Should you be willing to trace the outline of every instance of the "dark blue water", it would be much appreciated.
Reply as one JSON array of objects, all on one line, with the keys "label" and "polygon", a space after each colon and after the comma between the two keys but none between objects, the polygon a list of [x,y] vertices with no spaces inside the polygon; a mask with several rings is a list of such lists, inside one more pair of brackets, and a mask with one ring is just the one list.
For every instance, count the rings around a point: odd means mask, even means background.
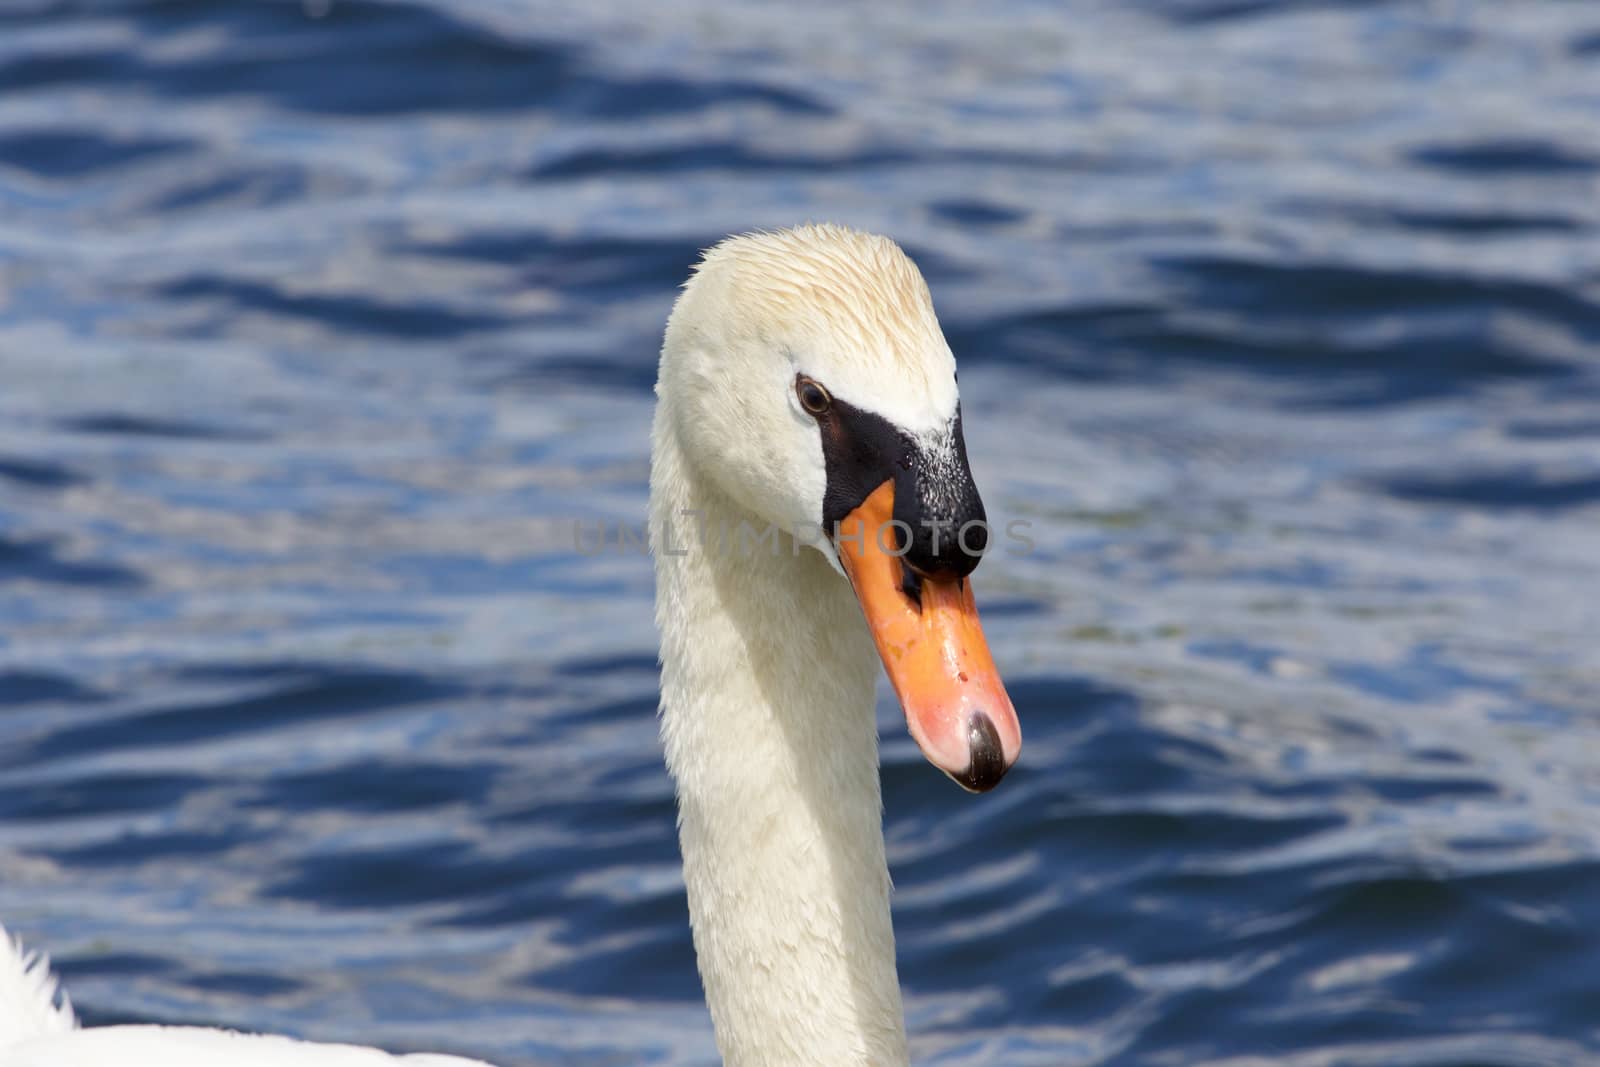
[{"label": "dark blue water", "polygon": [[651,382],[662,320],[696,250],[727,232],[825,218],[892,233],[921,261],[960,360],[972,462],[992,517],[1030,520],[1037,552],[985,562],[978,595],[1029,737],[1023,763],[993,796],[967,798],[924,764],[884,703],[885,786],[903,979],[918,1061],[949,1065],[1550,1065],[1600,1061],[1600,4],[1543,0],[1419,3],[1178,0],[897,4],[413,2],[7,1],[0,8],[0,919],[53,953],[86,1020],[202,1023],[466,1053],[513,1065],[711,1063],[655,729],[650,566],[638,553],[576,554],[571,524],[642,519]]}]

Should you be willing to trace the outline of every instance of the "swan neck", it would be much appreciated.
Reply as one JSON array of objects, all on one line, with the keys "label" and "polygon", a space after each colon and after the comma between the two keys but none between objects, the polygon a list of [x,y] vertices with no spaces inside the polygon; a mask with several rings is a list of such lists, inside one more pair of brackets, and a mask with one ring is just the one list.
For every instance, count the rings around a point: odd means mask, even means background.
[{"label": "swan neck", "polygon": [[720,1051],[727,1065],[894,1065],[907,1063],[901,998],[896,975],[873,708],[877,664],[861,615],[847,586],[817,551],[779,535],[777,547],[740,545],[733,537],[741,522],[762,526],[685,462],[666,412],[658,409],[651,478],[651,527],[657,576],[657,620],[662,642],[661,736],[678,797],[680,845],[696,955]]}]

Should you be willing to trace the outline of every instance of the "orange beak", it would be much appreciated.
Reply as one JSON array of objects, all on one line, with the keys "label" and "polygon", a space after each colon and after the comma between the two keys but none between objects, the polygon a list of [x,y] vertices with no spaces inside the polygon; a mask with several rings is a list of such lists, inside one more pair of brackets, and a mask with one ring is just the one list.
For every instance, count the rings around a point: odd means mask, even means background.
[{"label": "orange beak", "polygon": [[910,733],[928,760],[969,791],[982,792],[995,786],[1017,758],[1021,741],[1019,722],[996,669],[981,627],[969,579],[921,579],[920,601],[903,590],[904,562],[895,552],[896,540],[892,525],[894,490],[893,480],[883,483],[840,523],[836,546],[841,564],[850,579],[891,682],[905,714]]}]

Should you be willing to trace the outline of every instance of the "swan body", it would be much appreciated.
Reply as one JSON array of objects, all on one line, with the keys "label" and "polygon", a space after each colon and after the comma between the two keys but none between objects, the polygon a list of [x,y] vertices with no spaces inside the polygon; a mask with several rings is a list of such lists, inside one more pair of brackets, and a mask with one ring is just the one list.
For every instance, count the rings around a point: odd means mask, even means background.
[{"label": "swan body", "polygon": [[[698,964],[721,1055],[729,1067],[892,1067],[908,1063],[881,818],[873,687],[883,662],[914,736],[929,760],[970,791],[990,789],[1016,757],[1021,733],[983,641],[967,580],[983,546],[954,539],[955,527],[982,521],[983,511],[965,462],[954,364],[920,273],[894,242],[831,225],[731,238],[707,252],[672,311],[661,354],[652,440],[650,519],[662,664],[660,727],[666,762],[676,787],[684,875]],[[0,933],[0,1065],[29,1067],[487,1067],[474,1061],[188,1028],[125,1026],[82,1029],[43,964]]]},{"label": "swan body", "polygon": [[7,1067],[492,1067],[479,1061],[437,1054],[392,1055],[376,1049],[349,1045],[312,1043],[274,1035],[248,1035],[218,1029],[145,1025],[124,1025],[81,1029],[69,1000],[59,992],[45,957],[26,951],[0,927],[0,1063]]}]

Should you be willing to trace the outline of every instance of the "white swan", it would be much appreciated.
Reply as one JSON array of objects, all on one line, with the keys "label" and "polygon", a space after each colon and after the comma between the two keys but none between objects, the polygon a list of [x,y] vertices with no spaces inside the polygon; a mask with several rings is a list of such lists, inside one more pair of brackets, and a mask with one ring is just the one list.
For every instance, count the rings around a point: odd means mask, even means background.
[{"label": "white swan", "polygon": [[[983,510],[965,462],[954,363],[918,270],[893,242],[831,225],[726,240],[706,254],[671,313],[660,362],[650,502],[662,663],[661,734],[678,797],[681,848],[697,958],[722,1057],[734,1067],[887,1067],[908,1062],[890,913],[873,712],[877,661],[884,663],[916,740],[930,761],[970,790],[992,787],[1017,756],[1021,733],[978,626],[967,576],[984,546]],[[464,1067],[472,1062],[199,1029],[135,1026],[79,1029],[45,968],[0,936],[0,1062],[9,1067],[382,1067]]]}]

